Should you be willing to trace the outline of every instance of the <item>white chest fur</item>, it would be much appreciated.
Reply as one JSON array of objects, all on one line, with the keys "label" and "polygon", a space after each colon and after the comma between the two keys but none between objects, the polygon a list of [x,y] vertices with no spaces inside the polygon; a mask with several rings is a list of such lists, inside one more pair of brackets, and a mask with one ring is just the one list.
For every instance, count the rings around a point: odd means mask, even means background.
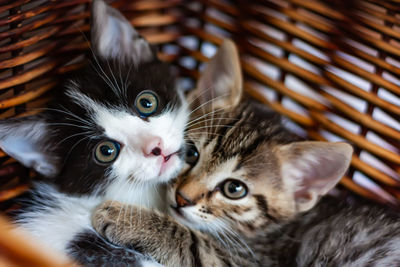
[{"label": "white chest fur", "polygon": [[154,187],[142,188],[126,192],[122,189],[118,192],[107,192],[106,198],[94,197],[73,197],[59,192],[50,185],[41,184],[36,188],[44,193],[49,200],[33,199],[31,209],[20,216],[18,220],[20,227],[31,234],[38,241],[51,248],[61,252],[66,252],[67,246],[74,238],[78,234],[92,229],[90,217],[95,207],[106,199],[111,199],[120,201],[131,204],[160,208],[160,203],[157,196],[163,191]]}]

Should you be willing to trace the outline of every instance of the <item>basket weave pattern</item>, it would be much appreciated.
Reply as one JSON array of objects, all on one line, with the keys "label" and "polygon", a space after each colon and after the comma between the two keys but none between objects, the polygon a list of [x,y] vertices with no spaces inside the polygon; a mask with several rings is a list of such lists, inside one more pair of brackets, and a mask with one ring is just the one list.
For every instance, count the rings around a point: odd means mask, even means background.
[{"label": "basket weave pattern", "polygon": [[[341,184],[351,191],[380,202],[397,204],[400,197],[400,3],[396,0],[323,1],[311,0],[271,0],[259,1],[201,0],[195,1],[173,0],[120,1],[111,3],[125,14],[144,37],[154,44],[158,45],[160,58],[173,63],[181,75],[191,86],[198,77],[203,64],[226,36],[233,39],[240,49],[247,93],[289,118],[287,125],[303,136],[315,140],[347,140],[356,148],[348,175],[342,179]],[[0,2],[0,118],[28,115],[40,111],[51,98],[52,89],[56,88],[60,75],[81,67],[90,47],[85,36],[89,30],[90,0],[42,1],[16,0]],[[0,203],[25,191],[30,176],[29,172],[0,150]]]}]

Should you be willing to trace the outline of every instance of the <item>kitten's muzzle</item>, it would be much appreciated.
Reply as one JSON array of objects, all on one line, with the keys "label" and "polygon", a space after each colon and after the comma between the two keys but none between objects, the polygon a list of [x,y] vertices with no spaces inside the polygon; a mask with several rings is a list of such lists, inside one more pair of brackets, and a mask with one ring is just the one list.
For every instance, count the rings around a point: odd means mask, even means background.
[{"label": "kitten's muzzle", "polygon": [[183,213],[183,212],[182,208],[195,205],[195,203],[194,203],[187,198],[182,194],[179,192],[177,192],[176,195],[176,204],[170,206],[173,211],[178,215],[183,218],[185,218],[185,216]]},{"label": "kitten's muzzle", "polygon": [[175,154],[179,156],[181,148],[176,151],[172,152],[165,149],[162,139],[159,137],[152,137],[146,142],[144,142],[142,149],[143,153],[145,157],[156,157],[160,156],[163,158],[164,162],[166,162]]},{"label": "kitten's muzzle", "polygon": [[176,198],[177,208],[183,208],[181,207],[191,206],[195,204],[187,198],[182,194],[179,192],[176,193]]}]

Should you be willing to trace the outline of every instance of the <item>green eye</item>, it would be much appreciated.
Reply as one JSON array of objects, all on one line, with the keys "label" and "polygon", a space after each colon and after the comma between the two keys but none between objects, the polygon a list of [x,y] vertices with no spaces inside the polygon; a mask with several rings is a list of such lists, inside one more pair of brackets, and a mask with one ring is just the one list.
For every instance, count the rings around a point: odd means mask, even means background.
[{"label": "green eye", "polygon": [[144,91],[137,96],[135,102],[135,106],[141,117],[147,117],[155,113],[158,107],[158,99],[156,95],[153,92],[149,91]]},{"label": "green eye", "polygon": [[229,179],[225,181],[224,181],[221,187],[223,193],[225,197],[232,199],[240,199],[246,196],[248,192],[247,187],[245,184],[237,180]]},{"label": "green eye", "polygon": [[95,149],[95,158],[99,163],[104,164],[110,163],[112,162],[118,157],[120,149],[120,144],[114,141],[110,141],[106,140],[108,141],[103,141],[98,144]]}]

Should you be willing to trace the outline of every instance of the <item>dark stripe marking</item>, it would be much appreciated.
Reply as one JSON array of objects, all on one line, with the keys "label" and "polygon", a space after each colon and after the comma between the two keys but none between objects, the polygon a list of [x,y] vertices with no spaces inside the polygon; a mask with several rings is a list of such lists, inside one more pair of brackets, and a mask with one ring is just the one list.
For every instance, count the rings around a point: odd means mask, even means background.
[{"label": "dark stripe marking", "polygon": [[177,231],[178,227],[177,225],[173,225],[173,227],[171,231],[171,237],[174,238]]},{"label": "dark stripe marking", "polygon": [[190,245],[190,250],[193,257],[194,266],[201,267],[202,265],[202,264],[198,248],[198,240],[196,236],[193,231],[190,231],[192,242],[191,247]]},{"label": "dark stripe marking", "polygon": [[276,222],[278,221],[277,218],[276,218],[268,213],[268,207],[267,202],[264,196],[262,195],[254,195],[254,196],[256,199],[257,204],[259,208],[262,212],[264,216],[265,217],[271,220],[271,221]]},{"label": "dark stripe marking", "polygon": [[217,134],[217,141],[215,145],[214,149],[211,154],[211,155],[215,155],[222,147],[222,139],[227,136],[225,136],[228,131],[228,130],[233,129],[234,126],[240,122],[241,117],[238,119],[234,119],[226,125],[225,126],[221,126]]},{"label": "dark stripe marking", "polygon": [[218,259],[222,260],[222,262],[226,265],[224,266],[231,267],[233,266],[230,261],[227,254],[226,253],[222,253],[224,252],[219,248],[215,246],[214,247],[215,252],[219,255]]}]

